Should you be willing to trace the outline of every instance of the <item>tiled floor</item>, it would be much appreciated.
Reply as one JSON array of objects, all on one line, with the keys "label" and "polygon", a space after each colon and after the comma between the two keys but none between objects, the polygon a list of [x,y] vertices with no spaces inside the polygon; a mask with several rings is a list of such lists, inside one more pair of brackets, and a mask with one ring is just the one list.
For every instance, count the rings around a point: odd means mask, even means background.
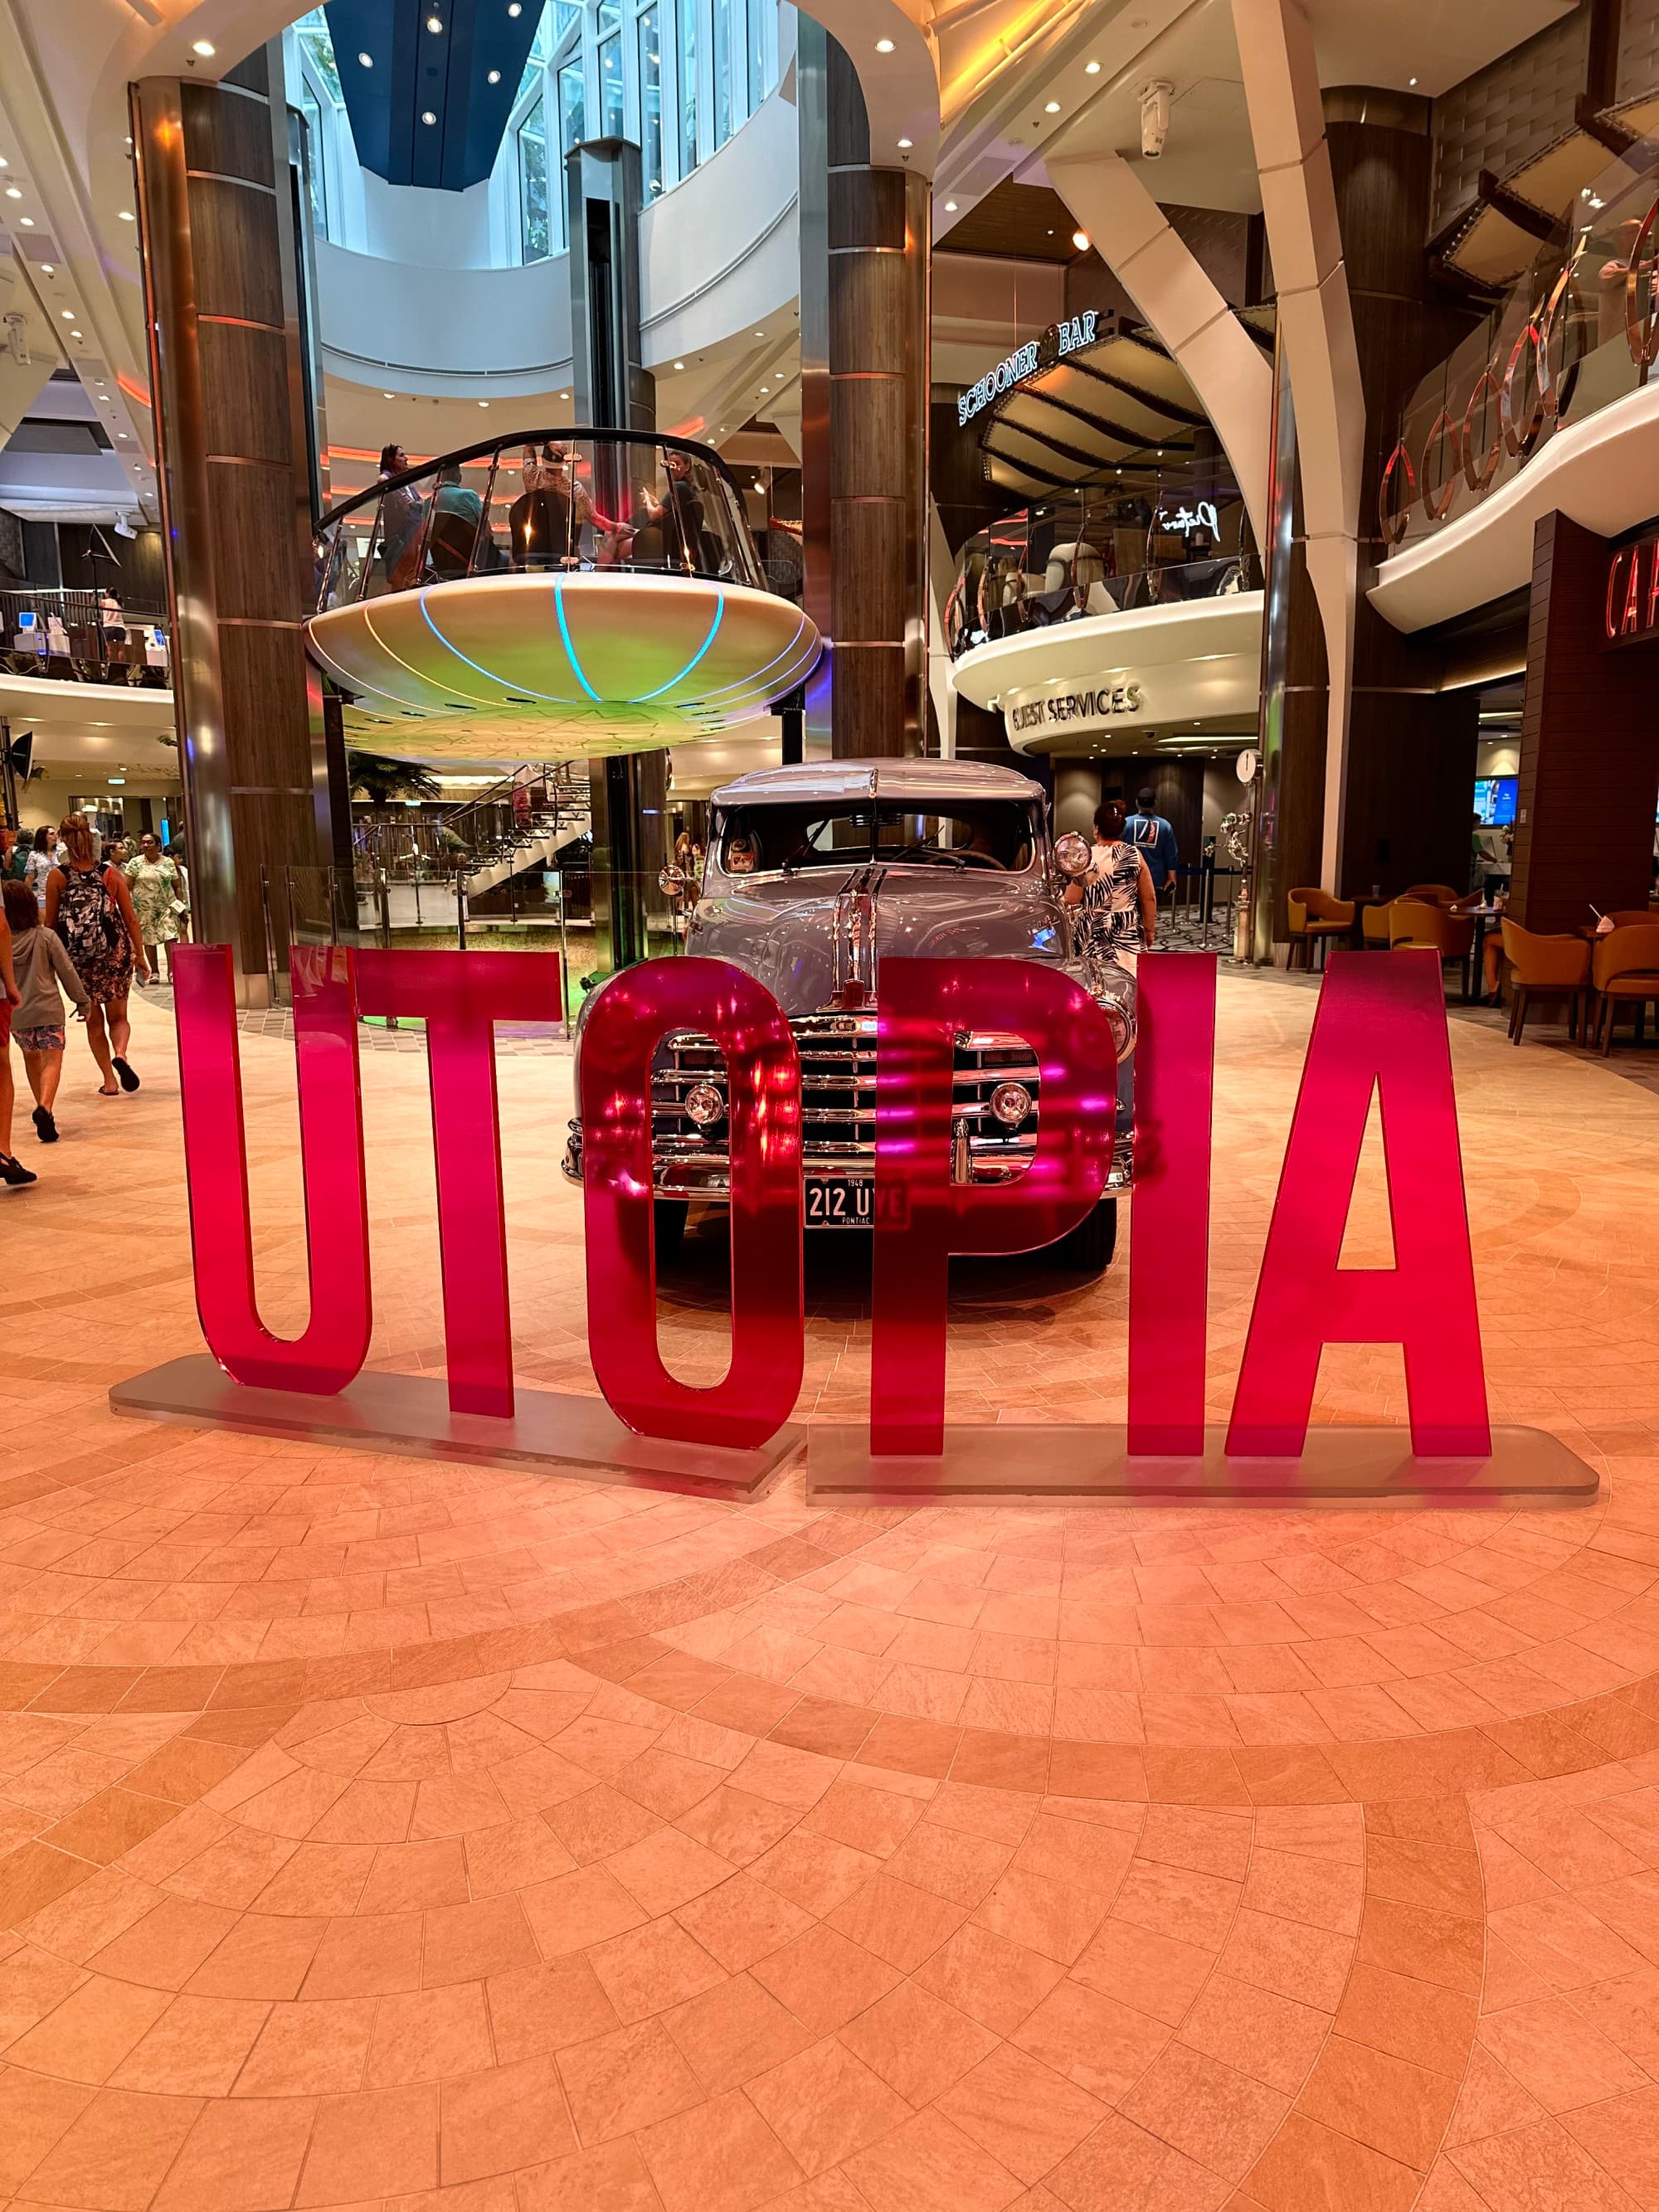
[{"label": "tiled floor", "polygon": [[[795,1476],[753,1507],[119,1423],[104,1407],[109,1381],[197,1346],[166,1011],[138,1011],[139,1096],[106,1105],[73,1060],[55,1152],[20,1136],[42,1184],[5,1205],[0,1472],[0,2203],[70,2212],[1659,2212],[1659,1098],[1597,1064],[1462,1019],[1452,1024],[1494,1413],[1554,1429],[1605,1471],[1593,1508],[1528,1514],[1091,1507],[808,1510]],[[1120,1414],[1127,1274],[1083,1289],[1036,1261],[963,1270],[953,1310],[950,1395],[960,1417]],[[1210,1381],[1218,1418],[1227,1405],[1315,994],[1305,985],[1223,976]],[[580,1200],[558,1178],[570,1061],[547,1050],[506,1056],[501,1073],[520,1373],[591,1389],[583,1338]],[[380,1366],[435,1370],[443,1357],[422,1055],[365,1055]],[[289,1046],[252,1034],[242,1040],[266,1322],[290,1329],[304,1310]],[[856,1419],[868,1380],[868,1328],[854,1261],[812,1255],[806,1412]],[[719,1241],[700,1237],[666,1285],[665,1352],[689,1376],[724,1361]],[[1324,1418],[1400,1418],[1399,1354],[1353,1348],[1325,1359]],[[1380,1181],[1370,1173],[1349,1233],[1351,1263],[1387,1257]]]}]

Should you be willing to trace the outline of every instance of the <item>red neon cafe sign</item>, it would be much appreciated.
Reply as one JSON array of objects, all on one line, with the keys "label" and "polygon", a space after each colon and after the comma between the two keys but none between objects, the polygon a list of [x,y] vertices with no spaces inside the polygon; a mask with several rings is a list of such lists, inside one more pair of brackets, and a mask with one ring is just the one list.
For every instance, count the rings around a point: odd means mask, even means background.
[{"label": "red neon cafe sign", "polygon": [[1659,535],[1614,550],[1609,560],[1604,621],[1605,637],[1611,645],[1644,641],[1659,630]]},{"label": "red neon cafe sign", "polygon": [[[580,1061],[589,1349],[601,1391],[618,1417],[639,1434],[738,1449],[764,1443],[790,1418],[804,1366],[800,1073],[787,1019],[763,986],[727,963],[687,957],[643,963],[609,983],[588,1018]],[[559,1014],[559,966],[552,955],[304,949],[291,954],[311,1311],[298,1338],[276,1338],[258,1315],[230,957],[223,947],[179,947],[175,965],[186,1160],[198,1312],[210,1351],[238,1383],[334,1395],[358,1375],[369,1348],[372,1295],[357,1038],[360,1013],[421,1013],[428,1030],[449,1395],[453,1409],[508,1418],[514,1395],[492,1025]],[[1486,1457],[1491,1441],[1443,1000],[1432,952],[1331,956],[1309,1046],[1227,1433],[1229,1455],[1296,1458],[1305,1443],[1321,1352],[1328,1342],[1402,1345],[1413,1451],[1422,1457]],[[950,1256],[1041,1249],[1087,1217],[1109,1169],[1116,1076],[1110,1030],[1095,1001],[1067,978],[1031,962],[889,958],[884,964],[878,1030],[871,1450],[876,1455],[938,1455],[944,1449],[946,1276]],[[1216,964],[1213,954],[1165,954],[1140,960],[1135,1219],[1130,1269],[1128,1439],[1131,1456],[1202,1452]],[[702,1389],[670,1376],[657,1348],[649,1070],[660,1037],[690,1026],[713,1036],[726,1058],[730,1085],[732,1358],[725,1379]],[[963,1028],[1010,1030],[1031,1042],[1042,1068],[1041,1133],[1031,1164],[1012,1184],[964,1188],[950,1179],[951,1039]],[[1395,1267],[1347,1270],[1338,1266],[1373,1089],[1380,1095]]]}]

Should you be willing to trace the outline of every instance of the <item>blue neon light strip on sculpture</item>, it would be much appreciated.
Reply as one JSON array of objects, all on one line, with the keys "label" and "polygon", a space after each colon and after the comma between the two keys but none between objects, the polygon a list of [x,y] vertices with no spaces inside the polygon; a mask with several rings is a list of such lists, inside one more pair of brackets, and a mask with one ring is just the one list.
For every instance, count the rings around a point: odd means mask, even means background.
[{"label": "blue neon light strip on sculpture", "polygon": [[630,704],[646,703],[660,697],[684,682],[708,653],[720,628],[724,609],[724,593],[717,589],[714,615],[704,641],[696,653],[673,678],[655,690],[630,701]]},{"label": "blue neon light strip on sculpture", "polygon": [[561,586],[556,579],[554,587],[558,623],[562,638],[571,668],[589,699],[596,703],[602,703],[599,694],[596,692],[587,680],[578,659],[570,634],[564,607]]},{"label": "blue neon light strip on sculpture", "polygon": [[421,610],[428,626],[444,648],[505,691],[538,699],[544,702],[574,706],[581,702],[562,696],[541,693],[526,685],[508,683],[507,679],[471,659],[453,645],[441,630],[429,613],[424,591],[420,595]]}]

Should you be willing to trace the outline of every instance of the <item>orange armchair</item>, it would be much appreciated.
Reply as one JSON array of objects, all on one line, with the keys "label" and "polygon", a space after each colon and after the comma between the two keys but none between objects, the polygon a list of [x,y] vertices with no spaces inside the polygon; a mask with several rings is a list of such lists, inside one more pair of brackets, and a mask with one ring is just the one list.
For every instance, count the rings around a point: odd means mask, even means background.
[{"label": "orange armchair", "polygon": [[1304,950],[1304,966],[1312,967],[1312,946],[1316,940],[1322,946],[1333,938],[1346,939],[1352,932],[1356,910],[1354,902],[1339,900],[1314,886],[1290,890],[1286,899],[1291,944],[1289,964],[1294,966],[1298,945]]},{"label": "orange armchair", "polygon": [[1592,978],[1597,998],[1598,1048],[1604,1057],[1610,1052],[1614,1024],[1620,1008],[1627,1005],[1638,1012],[1659,1000],[1659,925],[1647,923],[1616,927],[1595,943],[1592,958]]},{"label": "orange armchair", "polygon": [[1395,901],[1389,908],[1390,944],[1393,949],[1420,947],[1437,951],[1443,963],[1456,961],[1462,968],[1463,995],[1466,1002],[1470,995],[1468,965],[1473,947],[1474,925],[1468,918],[1452,915],[1444,906],[1407,896]]},{"label": "orange armchair", "polygon": [[1512,1043],[1521,1042],[1529,1004],[1533,998],[1566,998],[1570,1034],[1576,1034],[1587,990],[1590,967],[1590,946],[1583,939],[1571,935],[1548,935],[1529,932],[1506,917],[1501,922],[1503,950],[1511,969],[1511,998],[1509,1033]]},{"label": "orange armchair", "polygon": [[1438,884],[1421,884],[1408,887],[1401,896],[1407,900],[1421,901],[1434,905],[1450,907],[1462,902],[1469,894],[1456,891],[1448,885]]}]

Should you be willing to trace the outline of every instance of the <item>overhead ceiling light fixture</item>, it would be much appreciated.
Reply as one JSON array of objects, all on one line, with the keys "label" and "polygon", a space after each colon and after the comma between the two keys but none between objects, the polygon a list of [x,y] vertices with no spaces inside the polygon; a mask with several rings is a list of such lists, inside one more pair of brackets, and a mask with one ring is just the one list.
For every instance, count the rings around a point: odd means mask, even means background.
[{"label": "overhead ceiling light fixture", "polygon": [[135,222],[135,216],[131,210],[122,210],[118,212],[118,219],[125,222]]},{"label": "overhead ceiling light fixture", "polygon": [[23,196],[21,189],[14,185],[6,187],[6,197],[14,200],[21,199]]},{"label": "overhead ceiling light fixture", "polygon": [[27,216],[19,218],[21,227],[30,228],[34,227],[33,219]]},{"label": "overhead ceiling light fixture", "polygon": [[493,69],[488,72],[487,81],[491,86],[500,83],[501,73],[498,69]]},{"label": "overhead ceiling light fixture", "polygon": [[73,311],[70,310],[60,311],[62,319],[71,322],[75,319]]},{"label": "overhead ceiling light fixture", "polygon": [[1056,100],[1051,100],[1045,103],[1044,112],[1050,115],[1058,114],[1060,111],[1060,104]]},{"label": "overhead ceiling light fixture", "polygon": [[443,24],[441,18],[434,15],[428,17],[426,21],[426,27],[428,32],[434,34],[441,34],[443,29]]},{"label": "overhead ceiling light fixture", "polygon": [[1091,60],[1085,65],[1085,73],[1091,76],[1099,74],[1102,66],[1098,60]]},{"label": "overhead ceiling light fixture", "polygon": [[898,138],[897,143],[898,148],[902,150],[908,150],[912,146],[912,141],[908,137]]},{"label": "overhead ceiling light fixture", "polygon": [[890,38],[883,38],[877,40],[875,50],[881,54],[890,54],[895,49],[895,42]]},{"label": "overhead ceiling light fixture", "polygon": [[390,392],[383,392],[383,398],[390,400],[394,398],[396,395]]},{"label": "overhead ceiling light fixture", "polygon": [[957,204],[953,200],[948,200],[944,204],[944,211],[952,213],[957,211]]},{"label": "overhead ceiling light fixture", "polygon": [[479,407],[486,409],[489,406],[490,403],[486,400],[482,400],[477,403]]},{"label": "overhead ceiling light fixture", "polygon": [[366,69],[373,69],[373,57],[367,52],[360,52],[357,57],[360,65]]},{"label": "overhead ceiling light fixture", "polygon": [[434,112],[428,109],[422,112],[421,119],[423,125],[429,127],[435,125],[437,118]]},{"label": "overhead ceiling light fixture", "polygon": [[205,58],[212,58],[216,51],[213,44],[206,40],[197,40],[192,46],[192,52],[199,57]]},{"label": "overhead ceiling light fixture", "polygon": [[1087,252],[1091,246],[1091,240],[1086,232],[1079,229],[1073,233],[1073,243],[1079,252]]},{"label": "overhead ceiling light fixture", "polygon": [[1414,76],[1408,80],[1409,87],[1415,88],[1418,82],[1418,78]]},{"label": "overhead ceiling light fixture", "polygon": [[684,367],[684,362],[677,359],[672,365],[676,371],[683,371]]}]

